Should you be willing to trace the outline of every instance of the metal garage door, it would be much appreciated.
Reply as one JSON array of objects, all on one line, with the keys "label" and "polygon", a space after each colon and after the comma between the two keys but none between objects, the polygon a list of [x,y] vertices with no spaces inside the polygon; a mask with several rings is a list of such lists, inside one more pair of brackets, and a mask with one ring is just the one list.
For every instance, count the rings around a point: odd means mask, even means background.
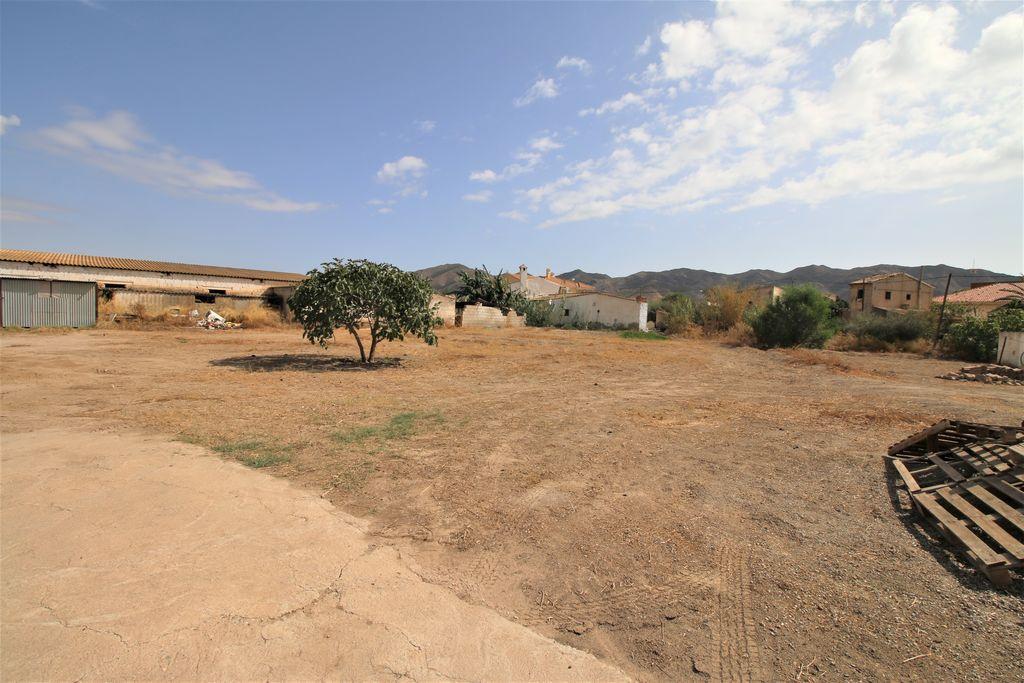
[{"label": "metal garage door", "polygon": [[88,327],[96,324],[96,283],[80,282],[10,279],[0,279],[0,294],[2,301],[0,324],[6,327]]}]

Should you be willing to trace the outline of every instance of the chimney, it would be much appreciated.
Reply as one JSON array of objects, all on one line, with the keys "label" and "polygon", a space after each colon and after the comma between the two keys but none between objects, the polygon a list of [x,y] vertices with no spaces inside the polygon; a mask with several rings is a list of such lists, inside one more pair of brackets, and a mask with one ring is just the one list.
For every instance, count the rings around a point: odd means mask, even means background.
[{"label": "chimney", "polygon": [[525,292],[527,289],[527,282],[528,274],[526,265],[519,265],[519,278],[521,289]]}]

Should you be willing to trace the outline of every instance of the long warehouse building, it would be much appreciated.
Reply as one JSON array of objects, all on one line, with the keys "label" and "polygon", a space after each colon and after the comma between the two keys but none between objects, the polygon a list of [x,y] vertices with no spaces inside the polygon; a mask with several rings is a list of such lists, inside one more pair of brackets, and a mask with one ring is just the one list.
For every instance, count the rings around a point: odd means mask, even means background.
[{"label": "long warehouse building", "polygon": [[0,325],[15,327],[86,327],[95,325],[99,309],[128,312],[142,310],[153,313],[169,310],[184,313],[197,309],[202,314],[211,309],[238,309],[260,304],[282,309],[284,300],[304,278],[304,274],[226,267],[24,250],[0,249],[0,294],[3,298]]}]

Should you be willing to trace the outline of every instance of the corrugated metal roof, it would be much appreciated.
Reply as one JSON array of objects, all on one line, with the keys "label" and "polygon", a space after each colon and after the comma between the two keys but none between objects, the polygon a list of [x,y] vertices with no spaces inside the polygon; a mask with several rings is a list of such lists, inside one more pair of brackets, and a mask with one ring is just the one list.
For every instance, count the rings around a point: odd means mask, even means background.
[{"label": "corrugated metal roof", "polygon": [[263,280],[291,282],[297,282],[306,278],[304,274],[226,267],[153,261],[127,258],[94,256],[26,250],[0,249],[0,261],[10,261],[28,263],[37,263],[55,266],[72,266],[108,269],[146,271],[181,274]]},{"label": "corrugated metal roof", "polygon": [[[1011,283],[996,283],[985,286],[981,286],[948,294],[947,301],[953,303],[991,303],[1013,294],[1021,294],[1020,290],[1013,288]],[[936,296],[933,300],[941,301],[943,296]],[[1024,282],[1016,283],[1018,287],[1024,286]]]}]

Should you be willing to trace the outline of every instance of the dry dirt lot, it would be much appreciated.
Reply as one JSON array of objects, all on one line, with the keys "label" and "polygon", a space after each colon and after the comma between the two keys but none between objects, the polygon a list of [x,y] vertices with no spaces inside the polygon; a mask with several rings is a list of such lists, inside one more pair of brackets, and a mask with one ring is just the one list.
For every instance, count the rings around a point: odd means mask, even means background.
[{"label": "dry dirt lot", "polygon": [[187,441],[309,488],[366,523],[379,542],[395,546],[422,577],[563,643],[588,651],[643,680],[1021,680],[1024,676],[1024,592],[1019,579],[1009,590],[995,590],[916,523],[888,486],[881,456],[887,445],[944,416],[1015,425],[1024,415],[1022,389],[935,379],[960,364],[909,356],[803,351],[761,351],[696,340],[632,341],[608,333],[542,330],[444,331],[438,348],[412,343],[386,345],[384,366],[368,372],[353,366],[347,339],[325,352],[302,342],[297,331],[183,331],[98,330],[60,334],[6,333],[2,336],[3,432],[26,432],[61,423],[146,431]]}]

